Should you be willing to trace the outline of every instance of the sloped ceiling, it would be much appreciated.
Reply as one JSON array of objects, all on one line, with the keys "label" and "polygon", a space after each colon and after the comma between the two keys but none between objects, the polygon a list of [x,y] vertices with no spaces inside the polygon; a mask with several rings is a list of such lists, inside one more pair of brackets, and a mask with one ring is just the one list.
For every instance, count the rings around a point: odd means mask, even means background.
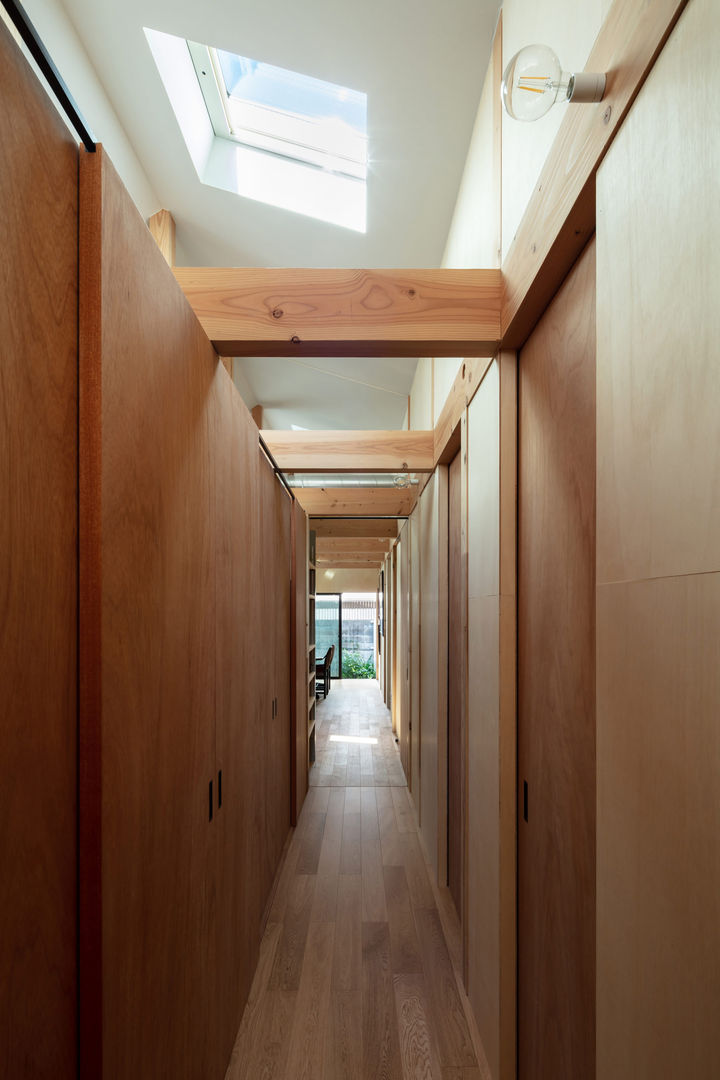
[{"label": "sloped ceiling", "polygon": [[[62,0],[157,194],[176,219],[179,263],[189,265],[400,267],[432,267],[440,264],[488,61],[499,0],[368,0],[263,0]],[[368,185],[368,231],[363,235],[206,186],[198,179],[147,44],[143,26],[223,48],[368,93],[369,169]],[[380,427],[381,402],[394,404],[395,427],[401,423],[405,408],[396,395],[409,393],[415,362],[391,362],[389,394],[359,384],[377,381],[377,369],[368,375],[366,361],[339,361],[346,376],[361,371],[351,402],[355,424],[325,423],[338,380],[305,368],[305,399],[326,402],[324,414],[304,412],[296,395],[297,423],[302,426]],[[244,361],[241,368],[258,400],[267,394],[268,361]],[[267,400],[268,418],[288,427],[288,414],[279,415]],[[298,371],[283,365],[298,394]],[[275,362],[274,391],[283,361]],[[351,382],[341,387],[347,399]]]}]

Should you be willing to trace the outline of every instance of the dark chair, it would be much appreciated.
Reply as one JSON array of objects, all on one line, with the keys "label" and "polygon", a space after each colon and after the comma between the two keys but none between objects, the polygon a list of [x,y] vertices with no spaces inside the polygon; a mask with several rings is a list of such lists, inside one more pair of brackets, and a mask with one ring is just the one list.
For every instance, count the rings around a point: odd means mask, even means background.
[{"label": "dark chair", "polygon": [[323,658],[316,665],[316,695],[320,696],[321,691],[325,699],[330,688],[331,678],[331,666],[333,661],[335,646],[331,645]]}]

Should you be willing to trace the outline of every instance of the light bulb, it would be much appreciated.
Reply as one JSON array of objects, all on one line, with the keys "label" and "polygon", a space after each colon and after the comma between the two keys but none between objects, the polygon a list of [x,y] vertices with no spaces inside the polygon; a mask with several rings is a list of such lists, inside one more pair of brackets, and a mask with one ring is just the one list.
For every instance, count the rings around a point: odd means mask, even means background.
[{"label": "light bulb", "polygon": [[524,121],[534,121],[545,115],[557,100],[566,100],[575,103],[601,101],[605,90],[606,76],[600,73],[582,73],[570,74],[563,71],[556,55],[548,46],[536,44],[521,49],[509,62],[504,72],[502,84],[502,96],[505,109],[512,118]]}]

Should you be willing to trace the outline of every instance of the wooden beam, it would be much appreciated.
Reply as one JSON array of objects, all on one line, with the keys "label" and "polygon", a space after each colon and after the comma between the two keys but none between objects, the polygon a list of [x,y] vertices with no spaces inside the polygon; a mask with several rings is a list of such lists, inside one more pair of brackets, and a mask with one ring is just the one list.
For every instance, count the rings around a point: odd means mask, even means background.
[{"label": "wooden beam", "polygon": [[315,517],[310,520],[310,528],[315,531],[318,542],[322,537],[382,537],[394,539],[398,534],[399,522],[393,518],[348,518],[344,519]]},{"label": "wooden beam", "polygon": [[503,278],[499,270],[376,270],[342,269],[198,268],[177,267],[174,274],[206,332],[220,355],[242,356],[429,356],[491,355],[498,351]]},{"label": "wooden beam", "polygon": [[331,569],[375,569],[380,570],[383,564],[383,560],[379,558],[374,559],[370,558],[365,559],[349,557],[340,557],[333,559],[318,560],[317,564],[318,570]]},{"label": "wooden beam", "polygon": [[176,242],[176,232],[174,219],[171,213],[166,209],[162,209],[149,218],[148,225],[151,233],[169,266],[175,268]]},{"label": "wooden beam", "polygon": [[512,245],[503,264],[505,287],[502,318],[503,347],[515,349],[523,344],[595,229],[595,174],[623,120],[687,1],[683,0],[658,0],[641,4],[634,0],[614,0],[588,59],[586,70],[607,72],[607,86],[604,99],[596,105],[569,106]]},{"label": "wooden beam", "polygon": [[282,431],[268,430],[261,433],[280,468],[285,472],[374,472],[378,473],[421,472],[432,472],[434,468],[434,431]]},{"label": "wooden beam", "polygon": [[393,543],[391,538],[318,537],[316,541],[316,551],[318,556],[340,552],[355,552],[364,554],[376,554],[381,557],[389,551]]},{"label": "wooden beam", "polygon": [[329,488],[309,487],[297,487],[293,489],[296,498],[309,515],[374,517],[381,516],[406,517],[414,508],[418,490],[417,486],[404,489],[392,487],[348,487]]},{"label": "wooden beam", "polygon": [[434,429],[434,456],[435,464],[448,464],[453,458],[460,448],[460,422],[466,408],[474,396],[493,360],[486,358],[471,358],[463,361]]}]

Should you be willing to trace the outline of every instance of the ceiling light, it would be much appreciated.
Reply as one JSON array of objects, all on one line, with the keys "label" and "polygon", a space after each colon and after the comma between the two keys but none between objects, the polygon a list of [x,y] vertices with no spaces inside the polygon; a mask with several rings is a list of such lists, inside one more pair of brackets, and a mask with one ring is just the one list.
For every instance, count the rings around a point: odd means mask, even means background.
[{"label": "ceiling light", "polygon": [[571,73],[563,72],[556,54],[548,46],[535,44],[525,47],[515,54],[506,67],[502,82],[502,95],[504,107],[510,117],[524,121],[534,121],[545,115],[556,101],[563,100],[575,103],[590,103],[602,100],[605,90],[607,76],[603,73]]}]

